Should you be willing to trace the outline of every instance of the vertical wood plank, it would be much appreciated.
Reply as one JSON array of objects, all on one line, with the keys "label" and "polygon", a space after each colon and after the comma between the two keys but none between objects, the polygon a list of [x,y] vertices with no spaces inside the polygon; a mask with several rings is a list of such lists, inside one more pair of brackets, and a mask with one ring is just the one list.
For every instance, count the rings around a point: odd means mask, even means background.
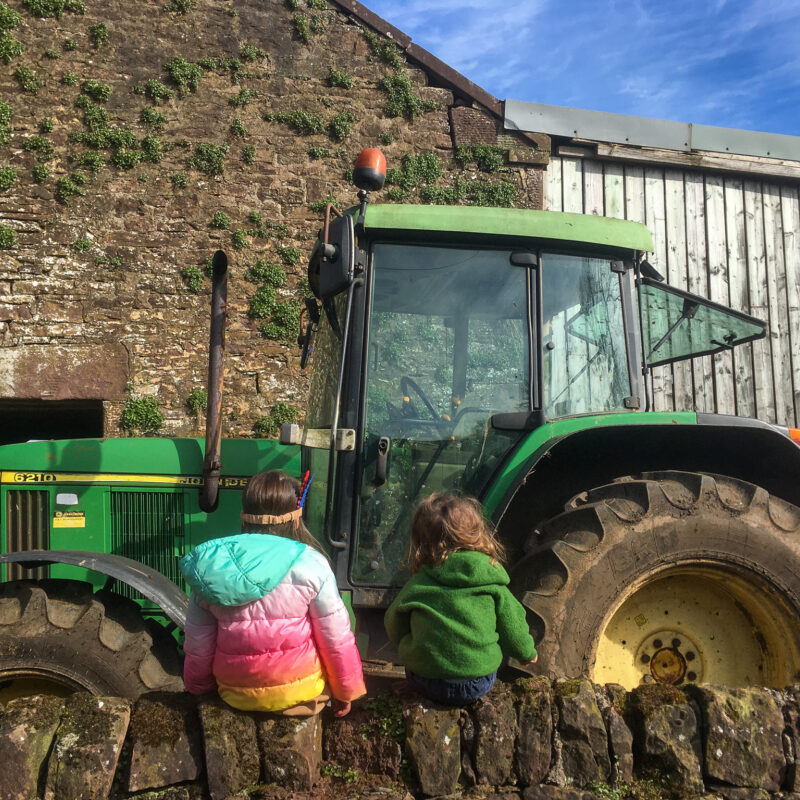
[{"label": "vertical wood plank", "polygon": [[605,197],[604,210],[604,215],[612,218],[623,219],[625,216],[625,195],[623,167],[619,164],[608,163],[604,165],[604,193]]},{"label": "vertical wood plank", "polygon": [[562,174],[563,186],[563,212],[583,213],[583,189],[582,160],[577,158],[563,158]]},{"label": "vertical wood plank", "polygon": [[604,212],[604,183],[603,166],[600,162],[589,160],[585,160],[583,166],[583,213],[591,215],[597,215],[602,216]]},{"label": "vertical wood plank", "polygon": [[793,403],[788,314],[786,288],[786,267],[784,258],[783,233],[780,190],[779,186],[766,183],[763,187],[766,255],[767,285],[769,307],[770,337],[774,378],[776,420],[778,424],[792,424],[794,417],[794,407]]},{"label": "vertical wood plank", "polygon": [[562,211],[562,159],[556,156],[552,156],[546,170],[545,183],[545,209],[553,211]]},{"label": "vertical wood plank", "polygon": [[[749,305],[751,314],[769,323],[769,309],[766,268],[766,254],[763,199],[761,184],[754,181],[745,181],[744,186],[745,232],[747,243],[747,268],[749,291]],[[753,373],[755,404],[755,415],[761,420],[772,423],[776,421],[775,399],[771,355],[771,333],[768,327],[767,337],[752,343]]]},{"label": "vertical wood plank", "polygon": [[[687,173],[685,179],[688,286],[690,292],[703,296],[708,297],[704,179],[702,173]],[[704,357],[692,360],[694,387],[695,410],[702,412],[714,412],[711,357]]]},{"label": "vertical wood plank", "polygon": [[624,171],[625,179],[625,219],[643,223],[645,222],[645,211],[644,200],[645,196],[644,183],[644,172],[643,168],[626,166]]},{"label": "vertical wood plank", "polygon": [[798,192],[796,187],[784,185],[781,188],[781,203],[785,261],[789,333],[794,417],[792,424],[797,426],[800,415],[800,342],[800,210],[798,206]]},{"label": "vertical wood plank", "polygon": [[[664,175],[665,187],[666,241],[667,280],[671,285],[684,290],[688,289],[687,267],[684,176],[681,170],[666,170]],[[691,365],[691,361],[687,360],[672,364],[675,409],[681,411],[691,411],[694,407],[693,385]]]},{"label": "vertical wood plank", "polygon": [[[644,174],[646,223],[652,235],[655,248],[650,260],[652,265],[663,274],[667,274],[666,241],[666,224],[664,186],[664,175],[662,170],[647,168]],[[668,365],[652,369],[654,410],[661,411],[674,409],[671,369]]]},{"label": "vertical wood plank", "polygon": [[[725,195],[727,253],[727,267],[729,290],[729,304],[735,310],[749,313],[744,197],[742,180],[735,178],[725,179],[724,191]],[[755,401],[752,362],[752,346],[748,344],[738,347],[732,352],[735,400],[735,413],[740,416],[755,417]]]},{"label": "vertical wood plank", "polygon": [[[725,226],[726,222],[723,179],[719,176],[709,174],[705,181],[706,227],[709,279],[709,296],[712,301],[727,306],[729,302],[727,267],[727,246]],[[714,371],[714,409],[716,413],[727,414],[735,414],[735,403],[732,354],[728,351],[712,356]]]}]

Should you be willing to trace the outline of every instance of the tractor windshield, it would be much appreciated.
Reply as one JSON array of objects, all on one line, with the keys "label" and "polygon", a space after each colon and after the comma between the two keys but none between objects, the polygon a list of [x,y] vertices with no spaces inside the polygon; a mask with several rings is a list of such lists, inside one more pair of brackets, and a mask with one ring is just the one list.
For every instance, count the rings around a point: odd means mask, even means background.
[{"label": "tractor windshield", "polygon": [[[352,574],[354,584],[389,585],[404,581],[402,565],[414,504],[431,492],[461,489],[476,494],[520,434],[493,430],[489,420],[494,413],[530,410],[529,271],[511,264],[509,251],[392,244],[377,244],[373,247],[370,295],[370,330],[367,354],[365,427],[365,465],[362,482],[360,524]],[[390,443],[383,482],[378,458],[380,440]]]}]

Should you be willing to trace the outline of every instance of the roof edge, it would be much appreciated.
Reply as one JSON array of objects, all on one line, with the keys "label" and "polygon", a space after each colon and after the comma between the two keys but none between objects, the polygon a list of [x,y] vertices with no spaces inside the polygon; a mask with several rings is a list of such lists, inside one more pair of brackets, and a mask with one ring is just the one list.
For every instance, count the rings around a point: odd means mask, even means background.
[{"label": "roof edge", "polygon": [[504,115],[502,102],[428,51],[413,42],[411,37],[371,11],[357,0],[332,0],[336,5],[360,21],[391,39],[397,44],[407,57],[435,76],[443,85],[463,97],[475,101],[500,120]]}]

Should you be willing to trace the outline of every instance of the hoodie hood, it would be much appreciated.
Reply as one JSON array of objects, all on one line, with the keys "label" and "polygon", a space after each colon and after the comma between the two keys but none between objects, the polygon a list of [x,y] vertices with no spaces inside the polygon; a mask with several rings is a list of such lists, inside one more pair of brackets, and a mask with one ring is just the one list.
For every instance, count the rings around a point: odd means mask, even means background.
[{"label": "hoodie hood", "polygon": [[180,569],[193,591],[203,599],[213,604],[223,606],[236,606],[257,600],[269,594],[285,576],[306,548],[305,544],[289,539],[266,534],[241,534],[234,536],[211,540],[199,545],[180,560]]},{"label": "hoodie hood", "polygon": [[423,566],[423,571],[440,584],[452,587],[463,587],[482,586],[494,584],[499,585],[508,585],[510,581],[508,574],[502,565],[498,562],[492,563],[490,557],[485,554],[474,551],[460,551],[450,555],[443,564],[436,566]]}]

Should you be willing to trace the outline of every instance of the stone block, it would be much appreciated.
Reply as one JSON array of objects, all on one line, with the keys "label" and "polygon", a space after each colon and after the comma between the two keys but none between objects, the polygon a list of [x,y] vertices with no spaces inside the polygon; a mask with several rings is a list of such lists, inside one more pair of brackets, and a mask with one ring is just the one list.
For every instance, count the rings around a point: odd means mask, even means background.
[{"label": "stone block", "polygon": [[516,700],[518,734],[515,750],[514,762],[516,778],[520,785],[525,786],[535,785],[544,781],[549,771],[552,758],[553,721],[552,712],[552,692],[549,680],[541,676],[527,678],[521,678],[515,681],[512,687]]},{"label": "stone block", "polygon": [[233,709],[217,698],[202,699],[197,706],[203,734],[207,779],[211,800],[225,800],[231,795],[257,783],[260,777],[260,760],[257,741],[256,724],[253,718],[244,712]]},{"label": "stone block", "polygon": [[275,715],[259,714],[256,718],[256,727],[261,759],[261,771],[265,782],[278,784],[283,787],[296,791],[309,791],[318,779],[322,748],[322,723],[319,715],[307,717],[291,717]]},{"label": "stone block", "polygon": [[386,733],[386,725],[375,725],[375,711],[357,710],[343,718],[325,717],[323,731],[323,755],[326,760],[337,764],[350,766],[364,773],[397,776],[402,760],[402,748],[396,740]]},{"label": "stone block", "polygon": [[468,709],[474,721],[475,729],[474,765],[477,783],[497,786],[507,784],[513,780],[514,747],[517,722],[513,694],[506,683],[497,683],[487,695],[480,699]]},{"label": "stone block", "polygon": [[58,725],[64,702],[63,698],[43,697],[23,697],[9,702],[0,712],[0,797],[4,800],[27,800],[38,797],[42,774],[46,767],[48,754]]},{"label": "stone block", "polygon": [[634,735],[634,751],[637,775],[644,778],[652,778],[665,783],[673,790],[683,795],[702,794],[704,790],[701,765],[701,747],[698,718],[683,692],[673,687],[658,685],[639,686],[629,694],[628,714]]},{"label": "stone block", "polygon": [[95,697],[85,693],[76,693],[66,699],[48,764],[44,800],[105,800],[110,792],[130,718],[130,701],[121,698]]},{"label": "stone block", "polygon": [[704,771],[708,779],[740,787],[760,788],[774,792],[781,788],[787,765],[783,750],[784,719],[780,708],[766,690],[754,687],[731,689],[709,686],[691,687],[691,696],[696,700],[702,714],[705,733],[704,752]]},{"label": "stone block", "polygon": [[154,693],[139,698],[133,710],[126,743],[130,751],[130,759],[127,786],[129,793],[196,780],[201,775],[203,766],[203,747],[194,699],[191,695],[179,693]]},{"label": "stone block", "polygon": [[582,787],[594,781],[607,781],[611,774],[611,765],[606,728],[594,694],[592,684],[586,679],[557,682],[554,688],[558,713],[558,731],[562,746],[561,754],[564,776],[567,781]]},{"label": "stone block", "polygon": [[432,705],[427,702],[405,701],[403,709],[406,740],[406,753],[417,774],[422,792],[429,796],[445,795],[455,791],[461,770],[461,757],[459,719],[461,715],[460,709]]}]

